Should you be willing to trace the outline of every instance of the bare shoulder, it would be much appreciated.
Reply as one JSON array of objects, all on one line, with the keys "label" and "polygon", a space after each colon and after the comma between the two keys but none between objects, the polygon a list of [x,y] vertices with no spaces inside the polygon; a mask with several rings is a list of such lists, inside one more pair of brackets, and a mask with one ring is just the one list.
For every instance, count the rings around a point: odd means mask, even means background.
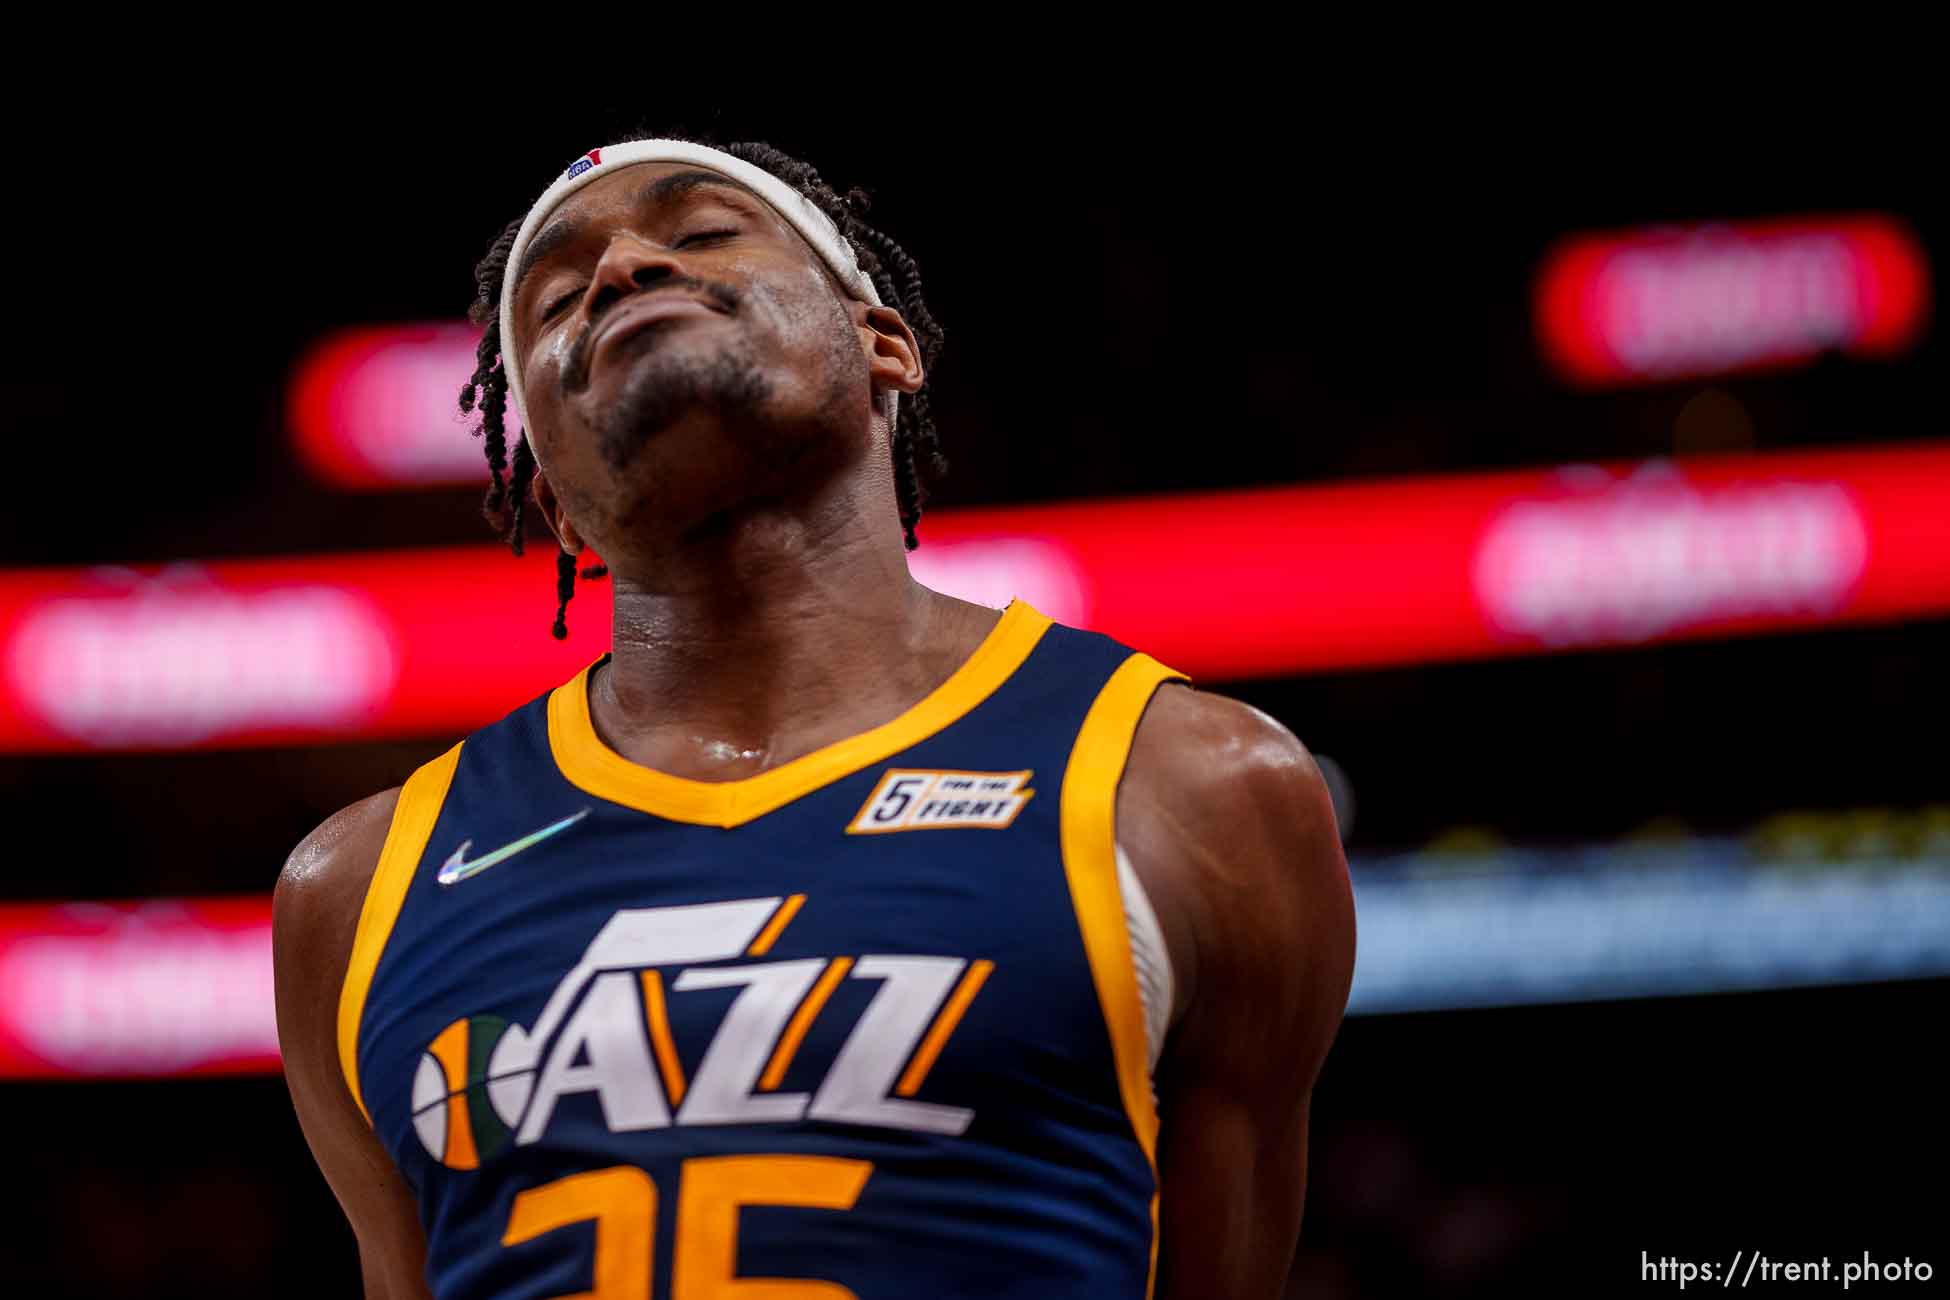
[{"label": "bare shoulder", "polygon": [[310,1086],[337,1087],[337,1006],[367,892],[390,828],[401,790],[396,786],[355,803],[327,818],[292,850],[279,876],[273,900],[273,955],[280,1038],[289,1081],[297,1091]]},{"label": "bare shoulder", "polygon": [[1194,815],[1215,799],[1228,806],[1209,816],[1217,824],[1231,824],[1233,814],[1253,809],[1287,819],[1298,818],[1310,828],[1332,830],[1333,812],[1319,768],[1302,742],[1284,725],[1265,712],[1242,701],[1179,683],[1168,683],[1157,691],[1136,733],[1128,777],[1143,786],[1151,797],[1172,800],[1174,790],[1195,796],[1186,810]]},{"label": "bare shoulder", "polygon": [[385,841],[400,794],[398,786],[356,802],[329,817],[299,843],[285,862],[274,891],[274,929],[280,977],[323,975],[327,972],[285,962],[286,955],[297,956],[300,950],[314,960],[336,951],[340,960],[330,974],[334,987],[349,954],[365,895]]},{"label": "bare shoulder", "polygon": [[307,1142],[344,1210],[358,1240],[366,1295],[372,1300],[420,1300],[428,1294],[424,1282],[424,1242],[411,1193],[366,1121],[345,1079],[338,1053],[338,1004],[365,899],[391,827],[401,788],[393,788],[359,801],[326,819],[292,851],[279,877],[274,896],[273,942],[278,1028],[286,1081]]},{"label": "bare shoulder", "polygon": [[1304,744],[1281,722],[1243,701],[1170,683],[1156,691],[1137,731],[1118,801],[1118,838],[1158,909],[1181,984],[1180,1009],[1198,996],[1199,985],[1277,978],[1296,961],[1314,968],[1307,973],[1326,1001],[1345,994],[1345,966],[1352,966],[1352,895],[1331,800],[1321,771]]}]

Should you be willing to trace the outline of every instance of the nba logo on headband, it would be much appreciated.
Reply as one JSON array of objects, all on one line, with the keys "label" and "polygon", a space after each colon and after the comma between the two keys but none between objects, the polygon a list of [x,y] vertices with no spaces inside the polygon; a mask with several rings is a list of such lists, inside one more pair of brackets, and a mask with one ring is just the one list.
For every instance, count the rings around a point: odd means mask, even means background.
[{"label": "nba logo on headband", "polygon": [[571,179],[600,164],[601,160],[601,149],[593,149],[581,157],[567,169],[562,179],[566,180]]}]

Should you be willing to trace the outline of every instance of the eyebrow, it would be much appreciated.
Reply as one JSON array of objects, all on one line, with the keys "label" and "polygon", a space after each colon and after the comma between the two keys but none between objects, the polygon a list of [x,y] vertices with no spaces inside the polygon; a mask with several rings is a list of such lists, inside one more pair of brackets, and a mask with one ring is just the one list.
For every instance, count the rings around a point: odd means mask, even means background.
[{"label": "eyebrow", "polygon": [[[764,203],[762,197],[749,187],[725,175],[703,170],[689,170],[674,173],[651,182],[638,194],[636,202],[638,207],[662,207],[671,205],[697,189],[707,186],[725,188]],[[584,233],[586,223],[574,217],[566,217],[548,225],[533,238],[517,271],[511,293],[517,295],[528,272],[540,261],[579,239]]]}]

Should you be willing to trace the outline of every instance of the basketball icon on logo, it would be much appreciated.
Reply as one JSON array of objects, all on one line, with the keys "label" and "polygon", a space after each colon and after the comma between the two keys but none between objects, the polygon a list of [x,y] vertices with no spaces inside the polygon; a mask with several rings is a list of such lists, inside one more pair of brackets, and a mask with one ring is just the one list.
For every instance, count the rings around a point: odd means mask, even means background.
[{"label": "basketball icon on logo", "polygon": [[510,1131],[489,1102],[487,1083],[489,1057],[509,1027],[507,1020],[492,1015],[478,1015],[452,1023],[435,1038],[421,1058],[412,1089],[412,1115],[415,1131],[429,1154],[443,1165],[456,1170],[470,1170],[494,1155],[507,1143]]}]

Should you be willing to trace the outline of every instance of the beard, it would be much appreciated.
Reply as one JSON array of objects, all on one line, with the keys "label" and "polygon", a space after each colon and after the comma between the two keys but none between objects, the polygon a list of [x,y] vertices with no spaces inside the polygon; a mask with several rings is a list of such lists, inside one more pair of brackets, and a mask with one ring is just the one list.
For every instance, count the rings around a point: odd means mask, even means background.
[{"label": "beard", "polygon": [[[594,429],[598,451],[609,467],[619,473],[629,467],[654,436],[697,407],[710,407],[728,428],[749,424],[772,397],[773,386],[747,342],[742,339],[707,356],[665,343],[637,361],[615,400],[608,405]],[[646,334],[657,333],[654,325]]]}]

